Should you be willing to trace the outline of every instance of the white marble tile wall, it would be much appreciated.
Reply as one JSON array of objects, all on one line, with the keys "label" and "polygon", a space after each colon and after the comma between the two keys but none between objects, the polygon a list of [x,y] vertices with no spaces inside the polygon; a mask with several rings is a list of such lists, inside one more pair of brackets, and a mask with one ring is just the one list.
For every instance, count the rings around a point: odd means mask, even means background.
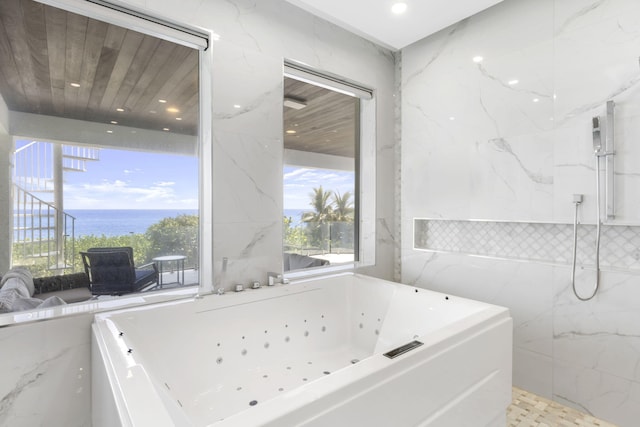
[{"label": "white marble tile wall", "polygon": [[[395,56],[390,52],[309,14],[281,0],[128,0],[121,2],[145,9],[151,14],[214,31],[218,40],[213,42],[213,144],[214,166],[212,171],[214,184],[214,275],[219,279],[223,256],[230,260],[225,278],[228,288],[237,282],[266,281],[266,271],[282,271],[282,174],[283,160],[282,137],[282,77],[284,59],[298,60],[318,69],[340,75],[375,89],[377,98],[376,153],[377,211],[370,216],[377,223],[376,243],[376,265],[365,269],[366,273],[389,279],[393,276],[395,247],[394,189],[395,183],[394,95]],[[60,426],[90,426],[90,315],[0,328],[0,378],[0,425],[23,426],[43,425]]]},{"label": "white marble tile wall", "polygon": [[[214,171],[214,255],[218,266],[223,256],[230,260],[227,287],[234,283],[266,280],[265,271],[281,271],[282,151],[282,77],[284,59],[297,60],[314,67],[346,77],[377,89],[377,183],[384,182],[378,189],[378,194],[393,194],[394,172],[393,105],[394,58],[391,53],[281,1],[238,1],[193,2],[192,7],[169,7],[169,2],[145,1],[145,7],[178,20],[213,30],[220,39],[213,43]],[[394,244],[384,226],[394,228],[393,204],[379,202],[373,218],[382,226],[376,236],[377,266],[366,271],[385,277],[392,276]]]},{"label": "white marble tile wall", "polygon": [[90,313],[52,321],[39,322],[18,326],[0,328],[0,374],[2,378],[0,385],[0,425],[23,427],[40,425],[55,426],[84,427],[91,425],[91,396],[90,327],[93,317]]},{"label": "white marble tile wall", "polygon": [[[402,50],[402,281],[508,306],[516,320],[514,344],[514,383],[623,426],[635,426],[640,415],[639,397],[640,383],[636,370],[639,331],[632,330],[640,313],[639,276],[631,270],[603,272],[600,293],[590,303],[579,302],[569,290],[569,268],[534,262],[487,259],[457,254],[419,252],[412,249],[413,218],[476,219],[507,221],[571,223],[573,215],[572,194],[585,194],[579,221],[593,224],[595,217],[595,169],[591,138],[591,117],[604,114],[607,99],[616,101],[616,222],[640,225],[639,168],[640,106],[640,3],[634,0],[505,0],[501,4]],[[579,269],[578,289],[587,294],[593,283],[593,269]],[[475,55],[484,57],[481,63],[472,62]],[[626,248],[630,255],[637,247]]]}]

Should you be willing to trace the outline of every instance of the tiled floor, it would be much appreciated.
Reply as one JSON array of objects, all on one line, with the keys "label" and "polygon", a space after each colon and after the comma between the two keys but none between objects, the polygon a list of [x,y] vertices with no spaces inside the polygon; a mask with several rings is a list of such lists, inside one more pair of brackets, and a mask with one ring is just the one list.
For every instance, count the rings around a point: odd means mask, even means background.
[{"label": "tiled floor", "polygon": [[512,427],[615,427],[615,425],[595,418],[591,416],[536,395],[517,388],[513,386],[512,397],[512,402],[507,411],[507,426]]}]

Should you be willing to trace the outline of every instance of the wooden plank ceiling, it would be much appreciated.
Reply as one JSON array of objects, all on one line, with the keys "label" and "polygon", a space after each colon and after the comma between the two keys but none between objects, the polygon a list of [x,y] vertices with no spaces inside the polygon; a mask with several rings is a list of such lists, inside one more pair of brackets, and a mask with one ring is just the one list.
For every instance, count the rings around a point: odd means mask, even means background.
[{"label": "wooden plank ceiling", "polygon": [[[0,93],[10,110],[22,112],[153,130],[163,130],[190,135],[197,135],[199,94],[198,81],[198,54],[196,50],[29,0],[0,0]],[[355,158],[356,123],[358,99],[290,78],[284,78],[284,96],[300,100],[307,106],[300,110],[284,107],[285,148]]]},{"label": "wooden plank ceiling", "polygon": [[290,78],[285,78],[284,85],[284,96],[295,99],[307,105],[303,108],[298,110],[284,106],[284,147],[290,149],[355,158],[357,119],[359,104],[358,99],[333,91]]},{"label": "wooden plank ceiling", "polygon": [[0,92],[10,110],[102,123],[193,135],[197,134],[198,112],[198,51],[193,49],[28,0],[0,0]]}]

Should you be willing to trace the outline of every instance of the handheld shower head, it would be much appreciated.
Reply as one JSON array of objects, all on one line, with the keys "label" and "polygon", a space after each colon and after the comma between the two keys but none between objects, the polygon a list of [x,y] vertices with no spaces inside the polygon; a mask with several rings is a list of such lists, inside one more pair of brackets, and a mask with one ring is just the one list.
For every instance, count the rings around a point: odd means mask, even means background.
[{"label": "handheld shower head", "polygon": [[593,146],[594,154],[598,155],[601,154],[602,148],[601,134],[600,127],[600,118],[597,116],[592,118],[592,128]]}]

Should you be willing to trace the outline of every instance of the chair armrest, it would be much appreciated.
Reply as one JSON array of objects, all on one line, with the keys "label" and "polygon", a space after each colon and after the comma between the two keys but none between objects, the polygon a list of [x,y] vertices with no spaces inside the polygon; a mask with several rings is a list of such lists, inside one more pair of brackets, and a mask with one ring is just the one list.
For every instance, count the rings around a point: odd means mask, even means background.
[{"label": "chair armrest", "polygon": [[157,266],[155,262],[150,262],[152,263],[149,263],[136,267],[136,269],[149,269],[146,267],[152,266],[154,271],[158,272],[158,270]]}]

